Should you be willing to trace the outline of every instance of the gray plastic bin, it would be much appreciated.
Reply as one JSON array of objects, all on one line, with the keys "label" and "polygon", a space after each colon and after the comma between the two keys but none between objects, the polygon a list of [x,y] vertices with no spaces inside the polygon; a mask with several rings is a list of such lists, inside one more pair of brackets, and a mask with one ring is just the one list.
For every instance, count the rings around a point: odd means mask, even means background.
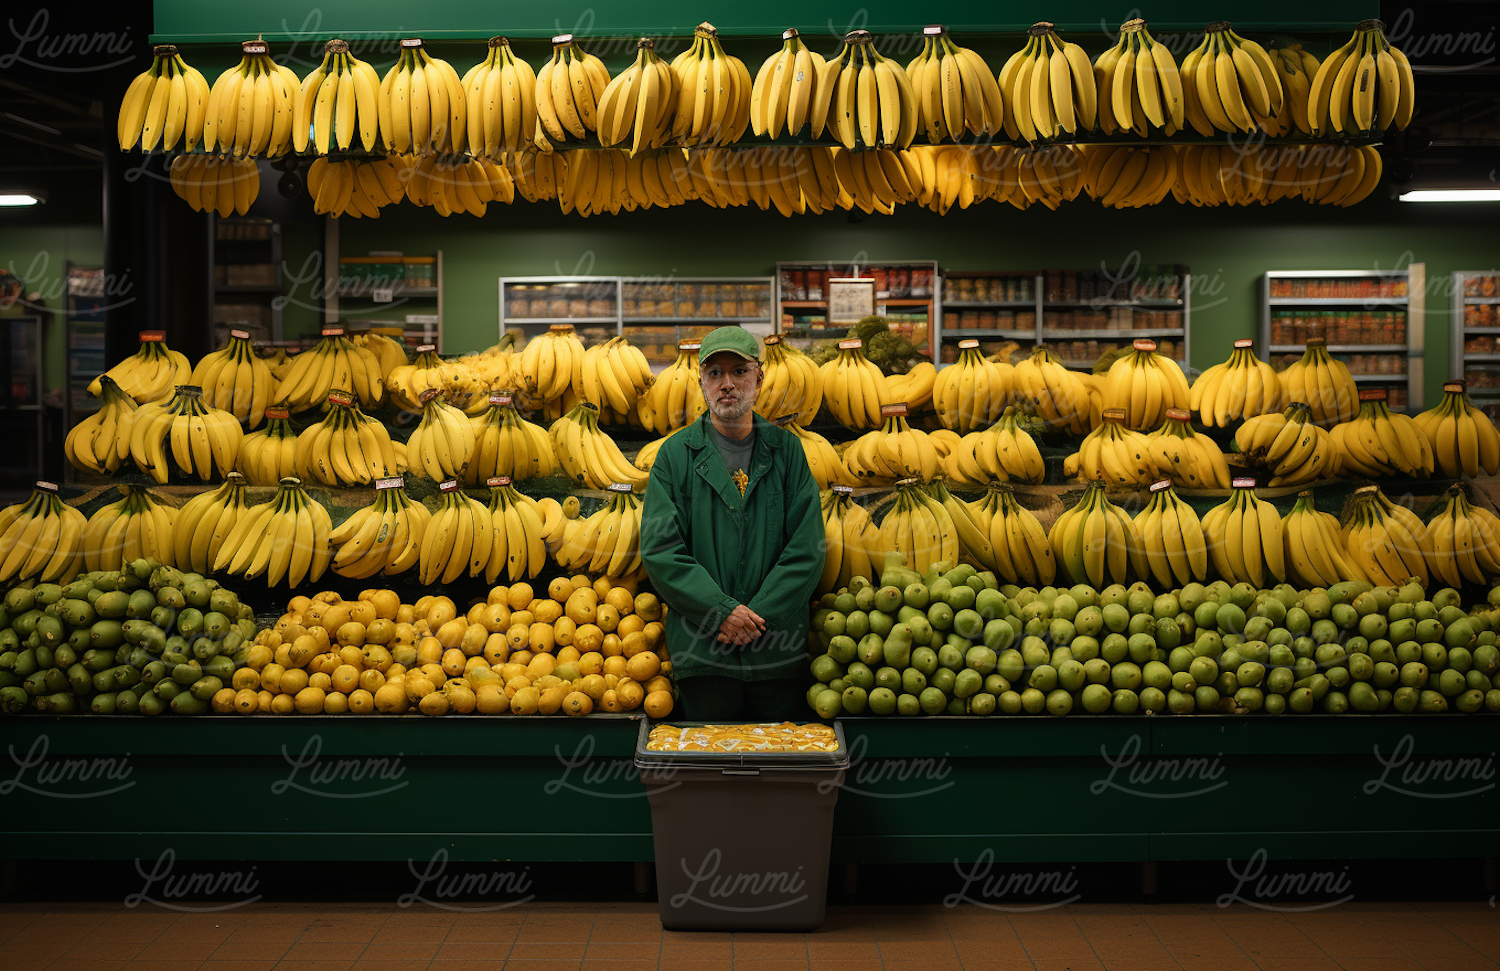
[{"label": "gray plastic bin", "polygon": [[[837,752],[718,753],[706,752],[658,752],[645,749],[652,723],[643,719],[634,760],[650,801],[661,922],[669,930],[811,931],[824,921],[834,809],[850,758],[841,724],[834,723]],[[702,722],[672,722],[682,726],[698,726]]]}]

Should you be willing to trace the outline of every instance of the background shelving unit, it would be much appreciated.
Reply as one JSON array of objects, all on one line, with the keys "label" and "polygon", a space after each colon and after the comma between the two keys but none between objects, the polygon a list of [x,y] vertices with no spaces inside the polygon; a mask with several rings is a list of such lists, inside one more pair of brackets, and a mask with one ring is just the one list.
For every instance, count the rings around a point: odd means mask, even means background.
[{"label": "background shelving unit", "polygon": [[1347,365],[1360,387],[1387,387],[1391,409],[1415,413],[1423,409],[1425,264],[1413,263],[1408,269],[1387,271],[1335,270],[1268,271],[1261,277],[1261,329],[1258,352],[1280,370],[1303,355],[1307,337],[1325,337],[1329,352]]},{"label": "background shelving unit", "polygon": [[937,332],[942,362],[949,363],[956,358],[958,340],[978,339],[987,354],[1007,339],[1024,344],[1047,343],[1070,368],[1089,369],[1101,355],[1141,337],[1156,340],[1162,353],[1185,363],[1188,359],[1190,332],[1189,268],[1181,265],[1146,265],[1130,271],[1108,272],[1087,270],[999,271],[946,271],[942,277],[941,322]]},{"label": "background shelving unit", "polygon": [[215,218],[211,240],[214,281],[214,347],[226,346],[231,329],[247,330],[255,341],[280,340],[282,336],[282,303],[275,298],[283,295],[282,270],[282,237],[280,224],[265,218]]},{"label": "background shelving unit", "polygon": [[1500,270],[1483,271],[1454,271],[1451,276],[1450,339],[1450,375],[1467,381],[1469,394],[1475,405],[1495,419],[1500,419]]},{"label": "background shelving unit", "polygon": [[776,263],[775,290],[775,318],[778,332],[786,336],[792,344],[805,351],[817,342],[835,340],[847,331],[848,325],[826,325],[827,299],[823,281],[831,277],[873,277],[876,281],[876,313],[887,317],[891,330],[904,334],[920,354],[936,359],[942,312],[936,293],[940,271],[936,261],[856,261],[848,263],[829,261],[783,261]]},{"label": "background shelving unit", "polygon": [[65,339],[64,429],[70,429],[79,421],[98,410],[102,402],[90,395],[87,389],[92,380],[107,369],[105,360],[104,309],[109,299],[105,292],[104,267],[80,265],[69,261],[66,267],[67,294],[64,321]]},{"label": "background shelving unit", "polygon": [[603,342],[622,332],[622,278],[610,276],[525,276],[499,278],[499,336],[511,331],[516,332],[516,346],[520,347],[531,337],[544,333],[554,324],[572,324],[585,346]]},{"label": "background shelving unit", "polygon": [[0,372],[8,376],[7,391],[0,399],[0,431],[9,443],[0,462],[0,484],[9,487],[27,486],[44,472],[45,408],[43,403],[45,372],[45,326],[42,317],[34,315],[0,317]]},{"label": "background shelving unit", "polygon": [[773,301],[774,280],[770,277],[689,277],[675,278],[625,277],[621,279],[622,325],[620,332],[643,351],[655,370],[664,367],[676,359],[678,341],[701,338],[716,327],[735,323],[762,339],[774,332]]},{"label": "background shelving unit", "polygon": [[444,333],[443,250],[430,255],[410,255],[396,251],[372,251],[362,256],[342,256],[338,219],[325,219],[323,325],[343,325],[351,329],[400,327],[408,351],[429,343],[442,353]]}]

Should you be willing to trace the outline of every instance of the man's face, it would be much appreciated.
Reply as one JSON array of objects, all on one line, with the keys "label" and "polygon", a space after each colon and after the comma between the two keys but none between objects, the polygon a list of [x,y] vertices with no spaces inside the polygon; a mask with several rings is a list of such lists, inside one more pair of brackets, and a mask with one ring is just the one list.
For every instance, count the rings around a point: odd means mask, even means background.
[{"label": "man's face", "polygon": [[714,417],[724,421],[737,421],[752,408],[762,382],[763,373],[758,363],[727,351],[717,353],[700,365],[701,386],[707,405]]}]

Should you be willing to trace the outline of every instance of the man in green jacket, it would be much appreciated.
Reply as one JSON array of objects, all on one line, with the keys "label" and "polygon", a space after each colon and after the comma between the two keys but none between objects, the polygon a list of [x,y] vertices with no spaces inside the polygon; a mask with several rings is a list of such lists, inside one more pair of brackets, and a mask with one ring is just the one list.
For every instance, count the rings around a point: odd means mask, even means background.
[{"label": "man in green jacket", "polygon": [[824,563],[824,538],[818,490],[797,437],[752,412],[763,378],[756,338],[738,326],[725,326],[705,336],[700,349],[700,378],[708,410],[698,421],[664,443],[655,460],[646,493],[642,527],[643,558],[649,578],[667,607],[666,638],[682,719],[703,721],[751,720],[766,721],[806,720],[806,654],[809,604]]}]

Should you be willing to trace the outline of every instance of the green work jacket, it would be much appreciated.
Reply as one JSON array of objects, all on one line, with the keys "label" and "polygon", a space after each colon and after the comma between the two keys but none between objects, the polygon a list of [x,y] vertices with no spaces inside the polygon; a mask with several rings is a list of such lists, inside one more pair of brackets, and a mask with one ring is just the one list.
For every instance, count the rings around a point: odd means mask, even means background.
[{"label": "green work jacket", "polygon": [[[709,434],[710,417],[706,412],[698,421],[663,444],[652,467],[643,510],[642,553],[648,576],[667,607],[666,640],[674,678],[725,676],[749,680],[796,678],[805,673],[810,601],[824,565],[824,537],[818,490],[797,437],[756,415],[754,419],[755,440],[745,493],[742,498]],[[765,634],[744,646],[718,641],[718,631],[725,618],[742,603],[766,621]]]}]

